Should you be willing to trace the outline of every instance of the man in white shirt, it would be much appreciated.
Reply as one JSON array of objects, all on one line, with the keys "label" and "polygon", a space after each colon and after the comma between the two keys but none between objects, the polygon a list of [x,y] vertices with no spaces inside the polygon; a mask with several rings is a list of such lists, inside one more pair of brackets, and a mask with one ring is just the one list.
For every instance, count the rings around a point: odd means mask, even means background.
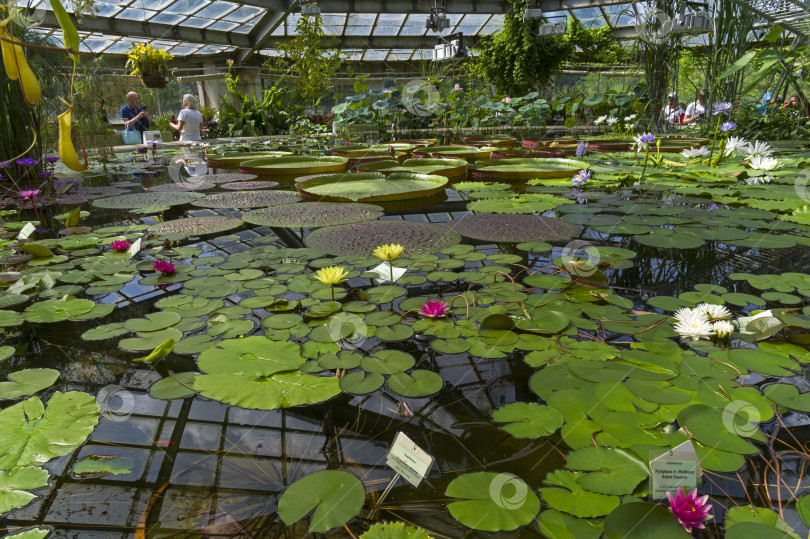
[{"label": "man in white shirt", "polygon": [[693,124],[705,118],[706,114],[706,105],[707,93],[706,89],[702,89],[698,94],[696,100],[688,105],[685,112],[684,124]]}]

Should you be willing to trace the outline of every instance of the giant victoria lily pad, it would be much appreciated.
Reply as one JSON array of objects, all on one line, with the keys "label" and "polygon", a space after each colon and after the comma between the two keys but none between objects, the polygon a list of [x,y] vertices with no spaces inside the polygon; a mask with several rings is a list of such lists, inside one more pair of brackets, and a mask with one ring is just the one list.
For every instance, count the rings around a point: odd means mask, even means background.
[{"label": "giant victoria lily pad", "polygon": [[476,180],[504,180],[508,181],[517,180],[571,178],[581,169],[587,169],[591,166],[587,162],[573,159],[553,158],[518,158],[516,159],[499,159],[492,163],[480,166],[471,171],[472,178]]},{"label": "giant victoria lily pad", "polygon": [[295,193],[284,191],[263,191],[255,192],[247,191],[245,192],[224,192],[211,194],[202,199],[193,201],[193,205],[200,207],[211,208],[255,208],[296,202],[301,198]]},{"label": "giant victoria lily pad", "polygon": [[169,236],[173,235],[192,236],[198,236],[208,234],[214,234],[240,227],[243,223],[242,219],[222,216],[208,216],[206,217],[192,217],[163,222],[152,226],[148,229],[150,233],[158,236]]},{"label": "giant victoria lily pad", "polygon": [[377,246],[394,242],[405,246],[405,256],[420,254],[431,254],[460,243],[460,237],[457,233],[445,227],[425,223],[406,221],[369,221],[369,222],[320,228],[306,236],[305,241],[307,246],[335,256],[369,256]]},{"label": "giant victoria lily pad", "polygon": [[451,221],[447,226],[466,237],[485,241],[506,242],[550,241],[570,239],[579,232],[579,228],[564,221],[552,218],[531,215],[509,214],[475,214]]},{"label": "giant victoria lily pad", "polygon": [[398,172],[409,172],[423,174],[444,176],[450,178],[465,175],[467,168],[467,161],[461,159],[419,158],[405,160],[401,165],[394,161],[378,161],[357,166],[358,172],[379,172],[383,174],[390,174]]},{"label": "giant victoria lily pad", "polygon": [[241,163],[245,161],[260,159],[267,159],[292,155],[292,152],[278,151],[242,152],[238,151],[230,151],[225,153],[208,152],[205,156],[209,167],[214,168],[235,168]]},{"label": "giant victoria lily pad", "polygon": [[296,186],[301,194],[306,197],[329,201],[383,201],[404,200],[427,197],[442,192],[449,181],[447,177],[400,172],[386,176],[381,173],[366,173],[325,175],[300,178],[296,181]]},{"label": "giant victoria lily pad", "polygon": [[462,159],[470,163],[478,161],[488,161],[490,158],[490,151],[473,146],[429,146],[431,147],[422,148],[415,150],[413,154],[415,158],[439,158]]},{"label": "giant victoria lily pad", "polygon": [[204,194],[193,192],[145,192],[141,193],[128,194],[94,200],[92,204],[96,207],[110,209],[133,209],[170,206],[186,204],[204,197]]},{"label": "giant victoria lily pad", "polygon": [[274,174],[281,175],[299,175],[339,172],[345,172],[348,161],[345,157],[334,156],[330,157],[316,156],[306,156],[300,155],[245,161],[239,165],[240,172],[264,175]]},{"label": "giant victoria lily pad", "polygon": [[311,228],[354,223],[373,220],[383,215],[383,210],[378,206],[368,204],[356,203],[305,202],[301,203],[275,206],[268,208],[251,211],[243,214],[243,218],[246,222],[263,226],[280,227],[302,227]]}]

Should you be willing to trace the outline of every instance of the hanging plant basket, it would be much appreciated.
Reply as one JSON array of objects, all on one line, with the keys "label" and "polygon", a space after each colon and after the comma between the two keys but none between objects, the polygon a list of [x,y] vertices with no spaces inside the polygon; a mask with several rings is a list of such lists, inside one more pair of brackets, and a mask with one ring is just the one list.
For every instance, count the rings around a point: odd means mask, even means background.
[{"label": "hanging plant basket", "polygon": [[165,88],[167,85],[167,81],[163,75],[157,74],[141,74],[140,77],[145,87],[150,88]]}]

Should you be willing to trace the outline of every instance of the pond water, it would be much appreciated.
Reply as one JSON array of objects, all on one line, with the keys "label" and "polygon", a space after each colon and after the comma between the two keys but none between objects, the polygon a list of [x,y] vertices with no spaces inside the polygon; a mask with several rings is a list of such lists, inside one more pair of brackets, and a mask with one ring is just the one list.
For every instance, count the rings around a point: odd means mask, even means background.
[{"label": "pond water", "polygon": [[[653,400],[655,391],[682,393],[714,410],[728,410],[729,403],[745,402],[757,415],[731,413],[730,439],[715,440],[699,429],[717,424],[695,419],[691,430],[705,468],[701,493],[710,495],[718,523],[727,508],[751,503],[776,510],[800,537],[808,534],[791,500],[802,494],[809,406],[798,397],[776,395],[778,418],[765,417],[774,406],[759,390],[779,382],[808,392],[806,336],[810,221],[782,219],[803,202],[794,187],[805,153],[788,151],[776,154],[786,163],[765,186],[745,182],[735,161],[714,169],[706,166],[645,168],[633,153],[586,155],[594,178],[577,190],[568,178],[505,184],[472,183],[455,177],[442,194],[384,205],[383,221],[445,226],[469,215],[485,213],[555,217],[577,230],[561,238],[506,242],[468,237],[422,252],[407,248],[393,265],[408,270],[394,288],[366,272],[381,262],[368,252],[328,255],[306,246],[314,227],[274,227],[246,224],[211,234],[182,233],[157,239],[144,226],[189,217],[240,217],[247,209],[152,204],[144,213],[97,207],[79,197],[114,199],[163,184],[198,181],[138,162],[129,171],[94,175],[72,191],[73,201],[5,215],[7,229],[79,206],[88,212],[79,225],[92,228],[65,245],[41,230],[34,238],[63,257],[28,269],[11,259],[4,267],[23,268],[23,280],[48,269],[56,283],[35,282],[18,301],[3,292],[4,317],[1,345],[15,348],[0,365],[4,376],[26,369],[56,369],[60,378],[37,395],[44,400],[57,392],[86,391],[100,404],[100,420],[81,447],[39,462],[51,475],[46,487],[29,489],[37,498],[2,518],[5,530],[36,526],[53,529],[54,537],[302,537],[310,519],[285,524],[278,516],[279,497],[292,483],[321,470],[343,470],[361,479],[366,495],[361,511],[324,535],[358,536],[380,521],[403,521],[426,529],[435,537],[548,537],[558,510],[578,518],[562,527],[596,522],[582,537],[599,536],[604,516],[629,498],[646,496],[646,476],[626,488],[585,490],[584,508],[551,492],[548,474],[565,467],[569,452],[597,444],[641,455],[686,441],[683,400]],[[520,477],[543,501],[540,528],[534,516],[517,529],[478,530],[469,508],[456,512],[447,489],[458,477],[481,472]],[[221,378],[201,366],[287,353],[281,342],[294,342],[302,357],[293,369],[331,379],[366,372],[368,392],[319,387],[305,393],[302,405],[274,410],[275,388],[247,388],[225,369]],[[725,340],[678,341],[670,314],[704,302],[726,306],[736,319],[759,309],[773,309],[775,324]],[[375,505],[395,474],[386,461],[390,445],[401,431],[436,459],[419,489],[399,480],[379,506]],[[493,412],[512,403],[542,403],[560,412],[545,434],[516,437],[503,429],[511,422],[545,426],[533,410],[516,419],[493,420]],[[50,323],[31,314],[31,304],[68,295],[115,307],[95,318],[85,310]],[[348,280],[332,289],[312,279],[313,272],[334,263],[350,270]],[[426,319],[415,312],[427,298],[453,301],[447,319]],[[164,388],[178,398],[154,398],[149,387],[175,373],[208,372]],[[121,462],[119,473],[76,474],[76,465],[90,455],[93,463]],[[135,362],[169,337],[178,341],[175,351],[154,364]],[[110,253],[110,240],[124,237],[132,243],[142,236],[141,250],[132,257]],[[337,250],[354,248],[370,231],[360,227],[333,240]],[[516,230],[509,222],[477,227],[479,237]],[[174,276],[160,277],[150,263],[158,257],[177,266]],[[505,511],[515,492],[508,484],[493,503]],[[385,243],[405,243],[432,235],[406,231]],[[435,373],[441,380],[410,378],[402,371]],[[768,360],[731,350],[757,350]],[[755,450],[734,449],[747,438]],[[237,353],[215,347],[232,341]],[[292,183],[271,190],[295,192]],[[388,382],[373,388],[373,375]],[[555,485],[578,491],[563,480]]]}]

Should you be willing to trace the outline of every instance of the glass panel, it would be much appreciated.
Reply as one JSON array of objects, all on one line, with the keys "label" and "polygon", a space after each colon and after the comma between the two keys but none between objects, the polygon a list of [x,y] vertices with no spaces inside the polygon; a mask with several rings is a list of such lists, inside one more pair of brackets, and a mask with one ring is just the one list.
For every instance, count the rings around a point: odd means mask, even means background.
[{"label": "glass panel", "polygon": [[196,13],[196,16],[215,19],[237,7],[237,5],[229,2],[216,1]]},{"label": "glass panel", "polygon": [[178,23],[184,19],[186,19],[184,15],[164,13],[159,13],[149,21],[152,22],[173,25]]},{"label": "glass panel", "polygon": [[176,0],[176,2],[164,10],[166,12],[187,15],[193,14],[200,9],[208,5],[210,2],[206,0]]},{"label": "glass panel", "polygon": [[353,13],[349,14],[344,32],[344,35],[366,36],[370,35],[376,18],[376,14],[370,13]]},{"label": "glass panel", "polygon": [[414,51],[412,58],[414,60],[428,60],[432,59],[433,49],[418,49]]},{"label": "glass panel", "polygon": [[238,33],[249,33],[255,26],[261,18],[263,16],[259,15],[251,21],[243,24],[238,28],[232,31]]},{"label": "glass panel", "polygon": [[257,7],[247,6],[242,6],[224,16],[222,19],[234,22],[244,22],[257,15],[265,13],[263,9]]},{"label": "glass panel", "polygon": [[372,61],[379,61],[385,59],[389,52],[388,50],[368,49],[365,53],[363,58],[367,61],[371,60]]},{"label": "glass panel", "polygon": [[130,7],[146,8],[157,11],[161,11],[170,5],[174,0],[151,0],[148,2],[134,2]]},{"label": "glass panel", "polygon": [[234,23],[225,21],[218,21],[213,24],[206,29],[208,29],[225,31],[229,31],[239,26],[238,23]]},{"label": "glass panel", "polygon": [[404,36],[420,36],[425,34],[426,30],[426,26],[427,14],[409,14],[401,30],[399,35]]},{"label": "glass panel", "polygon": [[183,22],[183,26],[193,28],[204,28],[211,24],[213,20],[194,17],[190,17],[185,21]]},{"label": "glass panel", "polygon": [[120,13],[119,18],[124,19],[136,21],[144,21],[150,18],[156,14],[157,12],[146,10],[127,8]]},{"label": "glass panel", "polygon": [[170,52],[176,56],[183,56],[194,52],[197,47],[185,46],[179,46],[172,48]]},{"label": "glass panel", "polygon": [[328,34],[343,35],[347,14],[334,13],[336,14],[323,14],[322,17],[324,25],[324,32]]},{"label": "glass panel", "polygon": [[103,51],[107,54],[122,54],[131,48],[131,42],[127,42],[119,41],[120,42],[113,43],[107,48]]},{"label": "glass panel", "polygon": [[[83,40],[80,44],[80,50],[88,52],[101,53],[112,43],[108,40],[104,39],[90,39],[88,40]],[[125,49],[130,47],[128,45]]]},{"label": "glass panel", "polygon": [[111,17],[118,13],[122,9],[119,7],[111,4],[101,3],[97,3],[93,5],[99,10],[96,12],[96,16],[103,17]]},{"label": "glass panel", "polygon": [[488,35],[496,32],[500,30],[503,25],[504,16],[501,14],[494,14],[491,18],[483,27],[479,32],[479,35]]},{"label": "glass panel", "polygon": [[387,57],[387,61],[408,61],[413,53],[413,50],[392,50]]},{"label": "glass panel", "polygon": [[635,26],[635,16],[631,6],[631,4],[618,4],[616,5],[606,5],[603,9],[608,16],[608,19],[611,26],[616,27]]}]

